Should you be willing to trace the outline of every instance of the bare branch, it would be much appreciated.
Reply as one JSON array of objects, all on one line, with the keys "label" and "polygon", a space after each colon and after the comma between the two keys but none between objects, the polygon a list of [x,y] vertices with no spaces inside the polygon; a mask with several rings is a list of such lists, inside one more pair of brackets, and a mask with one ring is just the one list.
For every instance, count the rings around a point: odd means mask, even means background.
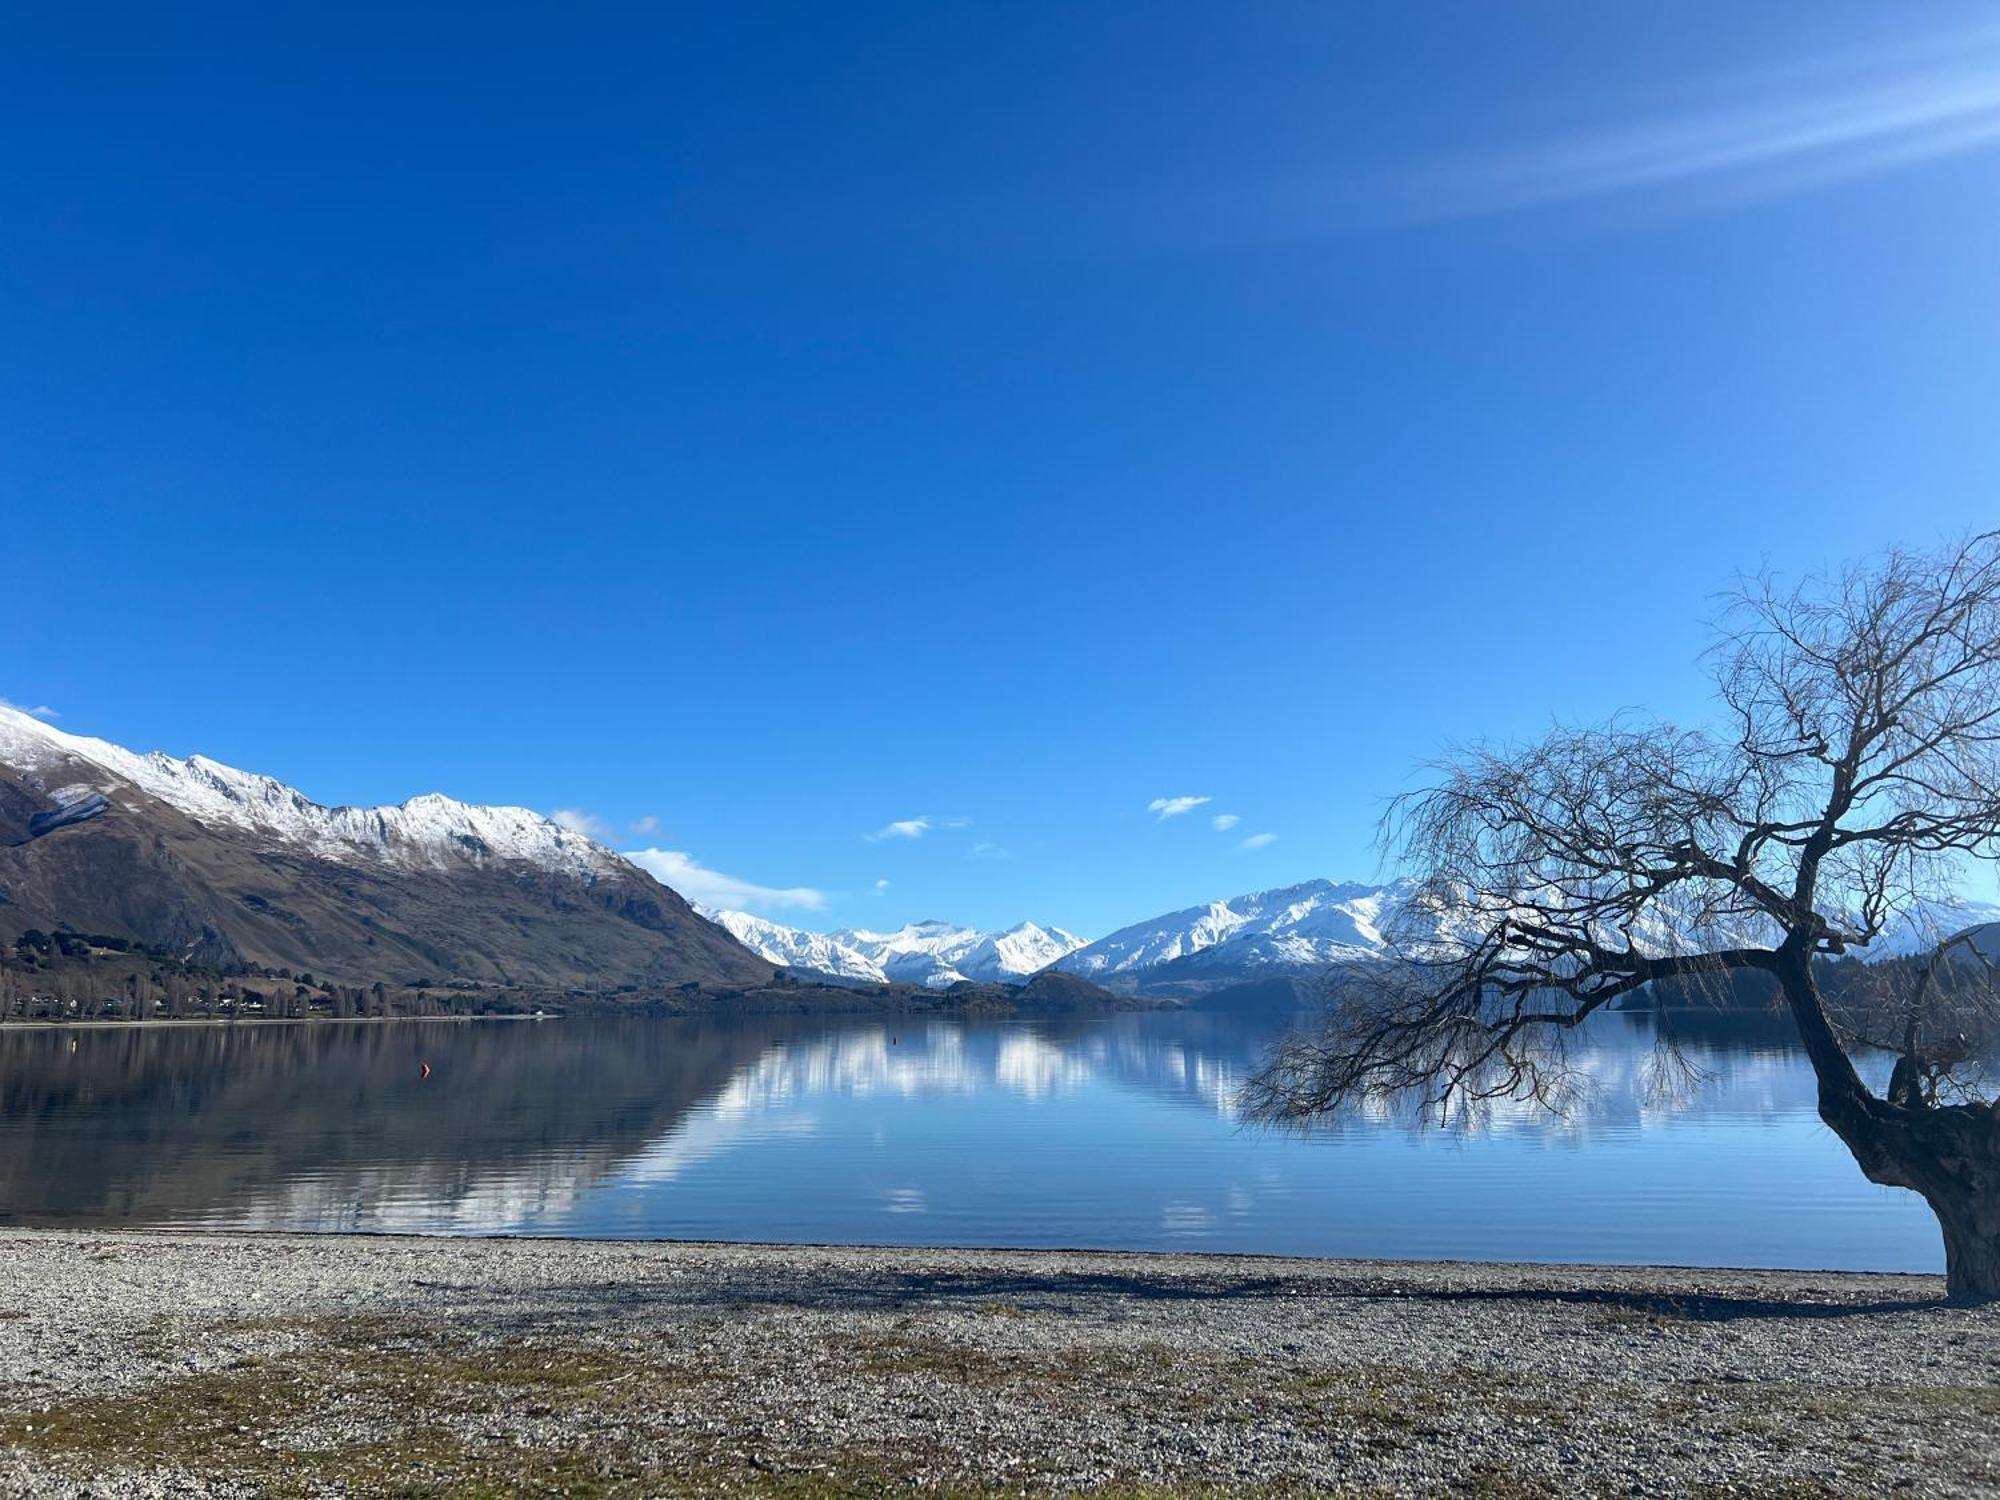
[{"label": "bare branch", "polygon": [[[1393,803],[1381,831],[1389,854],[1420,881],[1395,960],[1349,976],[1317,1028],[1292,1035],[1250,1086],[1246,1102],[1255,1117],[1294,1123],[1364,1100],[1409,1093],[1436,1110],[1503,1095],[1548,1100],[1561,1073],[1561,1038],[1594,1013],[1661,979],[1715,985],[1748,968],[1785,973],[1785,992],[1826,1090],[1866,1093],[1841,1049],[1885,1035],[1880,1005],[1826,1006],[1813,983],[1812,960],[1868,949],[1897,923],[1949,893],[1968,860],[2000,856],[2000,531],[1931,554],[1904,550],[1784,589],[1767,577],[1748,582],[1729,601],[1710,660],[1724,718],[1713,732],[1628,720],[1553,732],[1532,745],[1467,747],[1437,767],[1434,783]],[[1939,1049],[1935,1024],[1899,1025],[1891,1046]],[[1923,1005],[1935,1005],[1942,990],[1932,978]]]}]

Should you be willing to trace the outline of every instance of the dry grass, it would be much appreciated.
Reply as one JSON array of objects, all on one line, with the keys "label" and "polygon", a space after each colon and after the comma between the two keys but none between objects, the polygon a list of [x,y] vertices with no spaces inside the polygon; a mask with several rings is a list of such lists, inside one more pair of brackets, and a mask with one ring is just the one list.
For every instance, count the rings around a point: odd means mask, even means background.
[{"label": "dry grass", "polygon": [[[0,1420],[0,1441],[82,1481],[116,1472],[223,1476],[268,1494],[682,1496],[711,1495],[817,1500],[915,1490],[947,1500],[979,1500],[1063,1487],[1063,1476],[1042,1470],[1031,1434],[1094,1413],[1137,1433],[1192,1426],[1275,1424],[1331,1440],[1334,1448],[1375,1456],[1436,1445],[1448,1453],[1471,1418],[1545,1436],[1588,1429],[1594,1402],[1651,1414],[1663,1432],[1701,1428],[1747,1434],[1777,1452],[1796,1428],[1831,1434],[1857,1418],[1835,1393],[1707,1384],[1668,1391],[1598,1388],[1561,1404],[1503,1372],[1354,1365],[1334,1373],[1215,1357],[1152,1343],[1093,1349],[1013,1349],[927,1335],[913,1322],[861,1336],[713,1347],[699,1326],[682,1349],[606,1344],[540,1333],[492,1343],[414,1319],[276,1319],[147,1328],[134,1346],[162,1375],[137,1391],[85,1398]],[[953,1481],[983,1471],[979,1438],[963,1425],[882,1452],[778,1419],[855,1392],[887,1393],[959,1414],[1002,1408],[1034,1413],[1002,1487]],[[2000,1416],[2000,1391],[1989,1386],[1907,1387],[1897,1409],[1911,1420]],[[1191,1461],[1185,1486],[1096,1488],[1106,1500],[1205,1500],[1227,1494],[1364,1497],[1366,1492],[1279,1486],[1255,1491],[1208,1483],[1208,1473]],[[1449,1493],[1473,1500],[1543,1500],[1544,1480],[1480,1457],[1451,1478]],[[258,1350],[221,1367],[190,1372],[175,1361],[204,1332],[208,1347]],[[1804,1483],[1730,1491],[1762,1500],[1837,1500],[1834,1489]],[[990,1315],[1011,1321],[1022,1314],[994,1303]],[[800,1382],[805,1363],[826,1374]]]}]

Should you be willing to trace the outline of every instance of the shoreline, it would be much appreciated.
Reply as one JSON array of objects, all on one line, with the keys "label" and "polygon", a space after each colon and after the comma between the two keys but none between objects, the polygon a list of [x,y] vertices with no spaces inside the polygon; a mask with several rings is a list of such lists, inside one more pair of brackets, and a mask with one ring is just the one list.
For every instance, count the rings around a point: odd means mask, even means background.
[{"label": "shoreline", "polygon": [[264,1240],[308,1243],[381,1242],[386,1244],[564,1246],[627,1250],[650,1247],[666,1251],[864,1254],[885,1256],[1112,1259],[1122,1261],[1157,1261],[1175,1270],[1246,1263],[1357,1272],[1445,1270],[1635,1275],[1777,1278],[1813,1285],[1875,1279],[1907,1283],[1935,1283],[1934,1295],[1925,1300],[1948,1306],[1943,1271],[1825,1267],[1715,1265],[1669,1262],[1606,1262],[1363,1256],[1318,1256],[1272,1251],[1013,1244],[915,1245],[863,1240],[747,1240],[442,1231],[371,1229],[310,1230],[189,1225],[82,1225],[0,1217],[0,1244],[9,1234],[148,1240]]},{"label": "shoreline", "polygon": [[561,1020],[560,1013],[497,1013],[423,1016],[367,1016],[247,1017],[236,1019],[225,1017],[155,1017],[127,1020],[93,1018],[87,1019],[13,1018],[0,1022],[0,1036],[11,1030],[127,1030],[220,1027],[224,1028],[374,1025],[438,1022],[456,1024],[493,1021],[518,1022]]},{"label": "shoreline", "polygon": [[1944,1304],[1941,1277],[1905,1274],[1329,1260],[1171,1252],[955,1250],[603,1240],[0,1228],[0,1493],[239,1494],[280,1486],[329,1493],[445,1493],[463,1489],[816,1496],[898,1493],[1475,1495],[1974,1495],[2000,1492],[2000,1311]]}]

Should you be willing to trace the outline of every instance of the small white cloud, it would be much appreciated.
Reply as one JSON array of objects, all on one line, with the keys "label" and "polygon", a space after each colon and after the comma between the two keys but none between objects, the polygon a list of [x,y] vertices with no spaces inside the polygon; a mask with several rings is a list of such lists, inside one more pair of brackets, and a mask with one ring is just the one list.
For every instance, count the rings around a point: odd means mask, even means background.
[{"label": "small white cloud", "polygon": [[657,831],[660,825],[660,820],[656,815],[648,814],[637,818],[630,826],[630,832],[637,834],[649,834]]},{"label": "small white cloud", "polygon": [[890,881],[886,878],[878,878],[874,883],[873,888],[875,893],[878,895],[885,894],[890,887]]},{"label": "small white cloud", "polygon": [[603,821],[587,810],[572,808],[560,808],[549,814],[550,821],[565,829],[592,839],[603,839],[609,831]]},{"label": "small white cloud", "polygon": [[1240,841],[1236,848],[1243,851],[1252,851],[1264,848],[1276,841],[1279,836],[1274,833],[1265,832],[1249,836]]},{"label": "small white cloud", "polygon": [[46,704],[29,706],[0,696],[0,706],[8,707],[43,720],[52,721],[61,717],[58,711]]},{"label": "small white cloud", "polygon": [[926,815],[918,817],[893,821],[872,833],[864,835],[865,840],[872,843],[894,840],[919,840],[930,830],[966,827],[970,820],[962,818],[940,818]]},{"label": "small white cloud", "polygon": [[1232,813],[1223,813],[1212,816],[1211,824],[1216,832],[1225,832],[1237,826],[1241,821],[1240,816]]},{"label": "small white cloud", "polygon": [[1178,796],[1172,797],[1154,798],[1146,808],[1161,821],[1182,815],[1213,800],[1208,796]]},{"label": "small white cloud", "polygon": [[1010,852],[1000,845],[992,841],[981,841],[974,844],[969,852],[973,858],[1004,860],[1011,857]]},{"label": "small white cloud", "polygon": [[707,868],[690,855],[679,851],[656,848],[622,852],[622,857],[641,868],[694,904],[724,910],[794,909],[819,910],[824,908],[828,899],[823,891],[806,887],[782,888],[768,887]]}]

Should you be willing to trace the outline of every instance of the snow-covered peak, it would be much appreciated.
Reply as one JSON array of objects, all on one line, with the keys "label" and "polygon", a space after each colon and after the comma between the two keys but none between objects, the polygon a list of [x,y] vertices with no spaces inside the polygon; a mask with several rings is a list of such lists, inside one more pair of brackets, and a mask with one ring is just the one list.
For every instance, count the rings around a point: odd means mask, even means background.
[{"label": "snow-covered peak", "polygon": [[881,983],[887,980],[879,961],[834,936],[789,927],[749,913],[698,907],[699,914],[723,927],[742,944],[770,962],[787,967],[853,980]]},{"label": "snow-covered peak", "polygon": [[[1309,968],[1428,951],[1464,940],[1481,920],[1465,911],[1436,913],[1417,900],[1419,886],[1409,879],[1374,885],[1315,880],[1292,886],[1213,901],[1125,927],[1056,961],[1059,969],[1105,980],[1177,961],[1185,968],[1243,971]],[[1858,956],[1873,960],[1929,951],[1944,937],[1981,923],[2000,922],[2000,906],[1956,900],[1929,904],[1907,914]],[[1629,937],[1642,951],[1664,953],[1721,942],[1757,944],[1775,936],[1747,920],[1743,931],[1726,933],[1677,923],[1668,911],[1655,911]]]},{"label": "snow-covered peak", "polygon": [[197,755],[183,760],[157,752],[137,753],[103,740],[69,734],[18,710],[0,704],[0,763],[31,775],[50,793],[87,786],[117,802],[121,791],[136,789],[204,824],[245,830],[335,861],[365,860],[418,869],[513,860],[582,878],[617,869],[624,862],[615,853],[527,808],[467,804],[435,792],[381,807],[325,807],[282,782]]},{"label": "snow-covered peak", "polygon": [[1403,921],[1414,886],[1406,881],[1381,886],[1314,880],[1291,886],[1213,901],[1125,927],[1060,959],[1058,968],[1091,977],[1127,973],[1225,948],[1231,960],[1249,966],[1327,963],[1382,956],[1391,949],[1395,926]]},{"label": "snow-covered peak", "polygon": [[995,983],[1021,983],[1056,960],[1085,942],[1062,929],[1026,922],[994,935],[939,920],[916,922],[890,932],[848,928],[822,934],[791,927],[738,911],[703,911],[746,946],[773,963],[850,979],[908,983],[941,989],[965,980]]},{"label": "snow-covered peak", "polygon": [[986,981],[1019,982],[1084,946],[1086,941],[1063,929],[1025,921],[1001,933],[984,936],[956,960],[956,968],[967,977]]},{"label": "snow-covered peak", "polygon": [[1869,950],[1868,957],[1927,955],[1948,944],[1957,952],[1979,956],[1990,961],[2000,961],[2000,906],[1987,902],[1958,899],[1924,903],[1897,920]]}]

